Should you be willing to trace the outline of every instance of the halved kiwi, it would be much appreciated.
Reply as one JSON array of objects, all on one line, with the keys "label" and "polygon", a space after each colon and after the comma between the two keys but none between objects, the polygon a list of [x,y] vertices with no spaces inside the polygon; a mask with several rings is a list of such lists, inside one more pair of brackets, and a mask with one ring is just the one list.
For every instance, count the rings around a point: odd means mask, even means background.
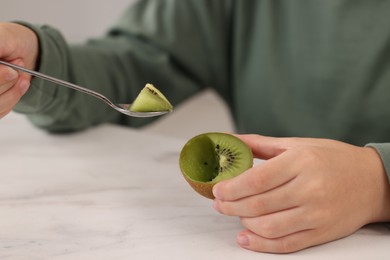
[{"label": "halved kiwi", "polygon": [[214,132],[199,134],[192,138],[186,143],[181,151],[179,163],[181,171],[184,177],[193,189],[203,196],[212,199],[214,198],[212,191],[213,186],[220,181],[233,178],[253,166],[253,155],[251,149],[242,141],[238,138],[229,134]]},{"label": "halved kiwi", "polygon": [[166,97],[155,87],[151,84],[146,84],[144,88],[140,92],[132,104],[128,109],[134,112],[153,112],[168,111],[172,111],[173,107]]}]

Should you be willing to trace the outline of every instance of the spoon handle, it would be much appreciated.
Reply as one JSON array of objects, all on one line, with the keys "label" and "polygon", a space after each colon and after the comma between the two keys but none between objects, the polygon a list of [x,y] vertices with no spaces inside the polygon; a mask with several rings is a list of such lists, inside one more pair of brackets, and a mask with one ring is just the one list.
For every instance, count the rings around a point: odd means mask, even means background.
[{"label": "spoon handle", "polygon": [[93,96],[102,100],[111,106],[115,106],[114,105],[108,98],[101,94],[92,90],[88,89],[72,83],[56,78],[40,73],[36,71],[30,70],[26,68],[10,63],[3,61],[0,60],[0,64],[11,67],[12,68],[32,75],[39,78],[70,88],[79,91]]}]

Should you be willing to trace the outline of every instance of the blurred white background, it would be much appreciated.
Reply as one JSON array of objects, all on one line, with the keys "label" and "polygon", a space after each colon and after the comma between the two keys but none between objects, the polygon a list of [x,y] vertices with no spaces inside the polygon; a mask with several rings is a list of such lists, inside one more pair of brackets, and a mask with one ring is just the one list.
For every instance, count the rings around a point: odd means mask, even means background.
[{"label": "blurred white background", "polygon": [[[5,21],[22,20],[34,23],[43,24],[49,24],[59,29],[70,43],[75,42],[82,42],[88,38],[95,37],[104,34],[109,27],[120,15],[126,7],[136,0],[115,0],[111,1],[103,0],[36,0],[32,1],[20,0],[1,0],[0,11],[0,21]],[[176,107],[173,113],[164,117],[152,125],[145,128],[145,131],[155,132],[166,135],[181,137],[187,139],[202,132],[213,131],[235,131],[230,116],[225,105],[217,95],[212,90],[208,90],[193,98],[182,106]],[[12,113],[8,117],[20,116]],[[3,120],[4,124],[9,120]],[[2,123],[0,120],[0,128]]]}]

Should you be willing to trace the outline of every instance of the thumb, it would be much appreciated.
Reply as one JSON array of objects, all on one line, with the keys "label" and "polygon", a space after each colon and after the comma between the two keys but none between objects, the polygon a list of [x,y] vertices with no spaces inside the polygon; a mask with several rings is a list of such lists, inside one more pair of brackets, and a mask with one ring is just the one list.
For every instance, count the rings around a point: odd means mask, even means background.
[{"label": "thumb", "polygon": [[[16,85],[20,89],[20,93],[23,95],[26,93],[29,88],[31,79],[32,78],[30,74],[24,73],[19,73],[19,79]],[[10,62],[21,67],[25,67],[25,64],[23,60],[21,59],[16,59]]]},{"label": "thumb", "polygon": [[260,135],[250,134],[248,135],[235,135],[249,146],[252,151],[253,155],[257,158],[266,160],[274,157],[279,155],[290,148],[292,145],[288,138],[280,138],[264,136]]}]

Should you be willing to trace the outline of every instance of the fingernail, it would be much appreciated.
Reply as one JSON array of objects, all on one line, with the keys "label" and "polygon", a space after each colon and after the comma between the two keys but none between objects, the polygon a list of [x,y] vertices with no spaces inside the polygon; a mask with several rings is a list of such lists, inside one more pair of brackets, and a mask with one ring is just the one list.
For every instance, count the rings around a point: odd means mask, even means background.
[{"label": "fingernail", "polygon": [[8,71],[5,77],[7,81],[11,81],[15,79],[19,76],[18,72],[12,69],[8,69]]},{"label": "fingernail", "polygon": [[249,246],[249,243],[250,241],[248,236],[244,234],[239,234],[237,237],[237,241],[240,246]]},{"label": "fingernail", "polygon": [[21,94],[24,95],[27,91],[29,89],[30,83],[28,80],[23,80],[20,84],[19,89],[20,87]]}]

